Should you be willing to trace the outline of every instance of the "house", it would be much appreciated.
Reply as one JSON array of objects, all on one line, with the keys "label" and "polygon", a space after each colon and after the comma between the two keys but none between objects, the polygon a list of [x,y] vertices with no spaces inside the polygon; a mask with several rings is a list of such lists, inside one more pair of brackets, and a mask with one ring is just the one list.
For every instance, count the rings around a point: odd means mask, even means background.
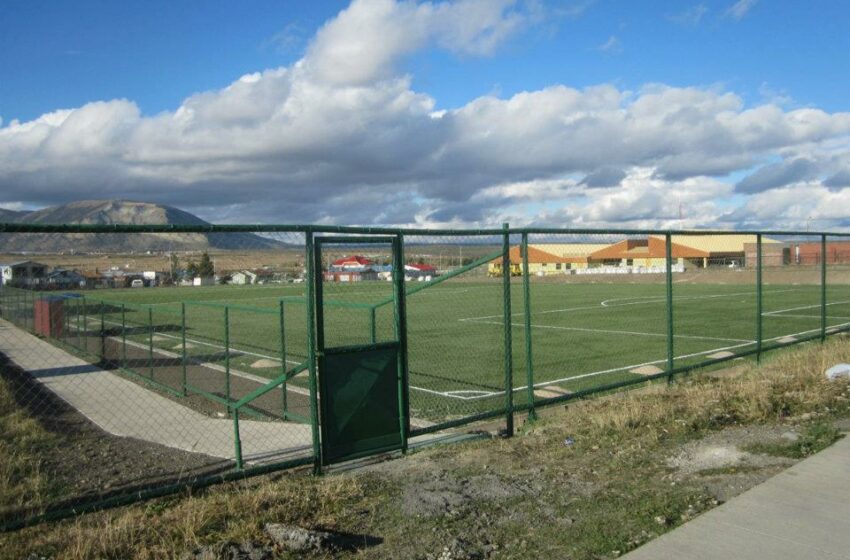
[{"label": "house", "polygon": [[9,286],[31,287],[43,284],[46,280],[48,266],[44,264],[31,261],[20,261],[8,263],[0,264],[0,285]]},{"label": "house", "polygon": [[372,267],[377,263],[365,257],[356,255],[354,256],[348,256],[337,259],[330,264],[329,271],[337,272],[346,271],[361,271]]},{"label": "house", "polygon": [[354,282],[368,280],[378,280],[380,267],[373,261],[365,257],[356,255],[343,257],[333,261],[324,275],[325,281],[342,282]]},{"label": "house", "polygon": [[379,280],[378,272],[370,268],[361,270],[337,271],[332,271],[330,270],[324,273],[324,280],[330,282],[349,282],[370,281]]},{"label": "house", "polygon": [[237,285],[264,284],[272,282],[275,278],[275,274],[273,271],[265,269],[257,269],[255,270],[241,270],[230,274],[230,283]]},{"label": "house", "polygon": [[413,264],[409,264],[405,265],[405,277],[425,281],[429,281],[438,275],[435,267],[431,265],[422,263],[417,263]]},{"label": "house", "polygon": [[240,285],[246,285],[255,283],[256,275],[252,271],[246,270],[241,270],[230,275],[231,280],[230,281],[231,284]]},{"label": "house", "polygon": [[46,283],[50,288],[59,289],[86,288],[88,283],[86,276],[75,270],[55,269],[47,275]]}]

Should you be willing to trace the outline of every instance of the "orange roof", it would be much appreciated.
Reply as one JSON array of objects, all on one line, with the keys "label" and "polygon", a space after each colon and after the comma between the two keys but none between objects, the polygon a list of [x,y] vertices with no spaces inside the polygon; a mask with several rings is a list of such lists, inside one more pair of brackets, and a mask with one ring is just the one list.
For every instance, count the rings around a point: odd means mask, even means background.
[{"label": "orange roof", "polygon": [[[666,244],[663,238],[649,237],[645,239],[627,239],[611,245],[589,255],[590,260],[641,258],[666,258]],[[691,258],[710,257],[709,252],[675,243],[671,244],[671,254],[673,258]]]},{"label": "orange roof", "polygon": [[[569,257],[561,257],[541,250],[530,246],[528,248],[528,263],[586,263],[588,258],[583,256]],[[519,264],[523,262],[520,246],[510,247],[509,254],[509,259],[512,264]],[[503,263],[501,257],[490,262],[497,264]]]}]

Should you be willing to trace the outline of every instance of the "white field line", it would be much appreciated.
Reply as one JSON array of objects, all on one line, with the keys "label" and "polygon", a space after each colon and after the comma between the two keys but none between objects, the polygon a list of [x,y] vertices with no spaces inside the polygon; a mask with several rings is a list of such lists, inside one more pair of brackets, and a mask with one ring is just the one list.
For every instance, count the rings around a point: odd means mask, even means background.
[{"label": "white field line", "polygon": [[[805,318],[820,319],[822,315],[812,315],[790,314],[772,314],[766,315],[770,318]],[[850,320],[850,317],[844,316],[827,315],[827,319],[841,319]]]},{"label": "white field line", "polygon": [[[818,308],[822,307],[820,303],[815,304],[779,310],[763,313],[764,316],[778,315],[783,314],[787,312],[794,311],[810,309]],[[845,304],[850,303],[850,300],[845,300],[843,301],[839,301],[826,303],[826,306]]]},{"label": "white field line", "polygon": [[[598,304],[578,306],[566,308],[541,311],[532,311],[531,315],[540,315],[560,313],[585,310],[598,310],[600,306],[607,308],[611,308],[638,305],[644,305],[656,303],[666,303],[666,297],[662,296],[639,296],[628,298],[616,298],[602,301]],[[756,295],[751,292],[738,292],[740,293],[723,294],[719,294],[704,296],[674,296],[672,300],[683,302],[730,297],[738,297],[744,295]],[[472,317],[460,319],[458,321],[476,321],[486,319],[502,318],[502,315],[492,315],[490,316]],[[772,294],[779,293],[802,291],[798,289],[788,289],[768,292]],[[523,316],[524,312],[516,312],[511,316]],[[627,301],[627,303],[612,303],[610,302]],[[640,299],[640,301],[631,301],[636,299]]]},{"label": "white field line", "polygon": [[[227,305],[223,302],[230,300],[218,299],[207,299],[194,301],[177,300],[153,303],[149,303],[129,302],[128,305],[134,305],[147,307],[174,306],[175,304],[186,303],[188,307],[194,305],[201,306],[212,303],[219,305]],[[251,298],[243,298],[233,301],[233,305],[247,304],[249,302],[269,301],[267,300],[277,301],[283,298],[298,296],[304,296],[303,291],[299,293],[257,297]],[[332,292],[324,291],[325,297],[330,298],[337,296],[360,295],[387,295],[388,297],[392,294],[384,294],[379,291],[372,291]],[[416,292],[416,296],[431,294],[444,294],[449,292],[466,293],[473,289],[467,286],[466,288],[453,288],[443,289],[436,292],[426,291]]]},{"label": "white field line", "polygon": [[[598,329],[578,327],[570,327],[547,325],[540,325],[530,324],[531,327],[536,328],[596,333],[615,334],[624,334],[638,336],[658,337],[667,338],[667,333],[650,333],[638,331],[613,330],[609,329]],[[726,338],[692,335],[674,335],[674,338],[692,339],[699,340],[709,340],[723,342],[735,342],[752,343],[756,341],[747,339]],[[502,326],[503,322],[491,321],[474,321],[474,323],[481,324],[489,324]],[[510,323],[515,327],[525,327],[524,323]]]},{"label": "white field line", "polygon": [[[213,344],[208,342],[186,337],[186,341],[218,350],[225,350],[224,346]],[[410,385],[410,388],[421,392],[439,395],[440,396],[452,396],[445,392],[435,391],[421,387]],[[277,360],[279,357],[261,354],[253,352],[234,349],[239,353],[256,357]],[[235,370],[231,368],[231,373],[248,379],[255,380],[262,378],[255,377],[251,374]],[[157,335],[176,340],[182,341],[182,337],[160,333],[156,333]],[[204,365],[213,369],[219,369],[224,372],[224,369],[214,364],[205,363]],[[88,328],[89,321],[93,321],[99,324],[99,319],[90,317],[86,317],[86,327]],[[121,322],[109,321],[104,321],[104,323],[121,326]],[[303,362],[287,359],[286,362],[297,365]],[[167,355],[167,351],[159,351]],[[271,381],[266,379],[265,382]],[[300,392],[294,390],[292,392]]]},{"label": "white field line", "polygon": [[[667,358],[651,361],[572,376],[533,384],[532,388],[544,387],[555,384],[612,373],[628,370],[643,366],[665,363]],[[463,400],[476,400],[504,395],[505,391],[490,392],[486,391],[447,391],[444,396],[456,398]],[[742,347],[754,343],[749,343],[733,345],[674,357],[675,360],[689,358]],[[821,331],[817,328],[795,333],[785,334],[763,340],[767,342],[781,339]],[[520,386],[512,389],[513,392],[526,391],[528,386]],[[849,322],[829,327],[833,329],[850,325]],[[455,393],[477,393],[469,396],[460,396]]]},{"label": "white field line", "polygon": [[[200,340],[190,338],[186,337],[186,342],[200,345],[219,350],[225,350],[224,346],[215,344]],[[241,354],[262,358],[277,360],[279,357],[252,352],[238,349],[231,346],[231,349]],[[165,333],[155,332],[155,336],[159,336],[176,340],[182,342],[182,337],[171,335]],[[89,321],[93,321],[98,324],[100,319],[87,317],[86,326],[88,329]],[[104,323],[118,326],[122,326],[120,322],[105,320]],[[285,361],[296,365],[303,362],[288,359]],[[139,325],[126,325],[130,327],[139,327]]]},{"label": "white field line", "polygon": [[[248,373],[231,367],[230,372],[231,375],[249,380],[264,385],[273,380]],[[228,372],[225,367],[209,362],[193,362],[192,365],[200,365],[207,368],[224,373]],[[154,348],[154,352],[168,358],[181,358],[180,354],[157,348]],[[310,395],[309,391],[298,387],[287,384],[287,390],[297,394],[308,396]],[[130,346],[143,349],[147,349],[148,345],[128,340],[125,342]],[[109,337],[113,340],[120,341],[120,337]]]}]

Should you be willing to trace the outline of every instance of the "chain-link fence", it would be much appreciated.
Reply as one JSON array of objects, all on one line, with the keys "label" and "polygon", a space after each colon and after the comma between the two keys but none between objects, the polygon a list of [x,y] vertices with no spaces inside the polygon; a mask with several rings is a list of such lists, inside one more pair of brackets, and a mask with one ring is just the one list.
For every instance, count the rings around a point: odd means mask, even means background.
[{"label": "chain-link fence", "polygon": [[0,352],[2,356],[0,466],[0,521],[6,527],[132,501],[185,488],[306,464],[318,471],[330,463],[389,450],[406,450],[408,441],[488,418],[512,434],[514,414],[550,404],[675,375],[850,330],[850,236],[844,234],[615,231],[583,231],[552,229],[430,230],[277,226],[142,227],[46,226],[0,224]]}]

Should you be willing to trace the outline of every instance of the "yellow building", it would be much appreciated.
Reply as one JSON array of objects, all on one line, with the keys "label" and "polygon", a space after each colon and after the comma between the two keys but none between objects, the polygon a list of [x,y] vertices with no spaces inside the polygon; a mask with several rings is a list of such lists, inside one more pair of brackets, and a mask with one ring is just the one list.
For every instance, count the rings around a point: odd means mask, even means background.
[{"label": "yellow building", "polygon": [[[529,274],[538,275],[563,274],[572,268],[587,268],[587,256],[560,256],[541,250],[535,246],[529,245],[528,250],[528,258]],[[520,247],[511,247],[509,252],[510,266],[510,274],[514,276],[523,275],[523,259]],[[488,276],[502,276],[502,259],[498,258],[490,262],[488,266]]]}]

